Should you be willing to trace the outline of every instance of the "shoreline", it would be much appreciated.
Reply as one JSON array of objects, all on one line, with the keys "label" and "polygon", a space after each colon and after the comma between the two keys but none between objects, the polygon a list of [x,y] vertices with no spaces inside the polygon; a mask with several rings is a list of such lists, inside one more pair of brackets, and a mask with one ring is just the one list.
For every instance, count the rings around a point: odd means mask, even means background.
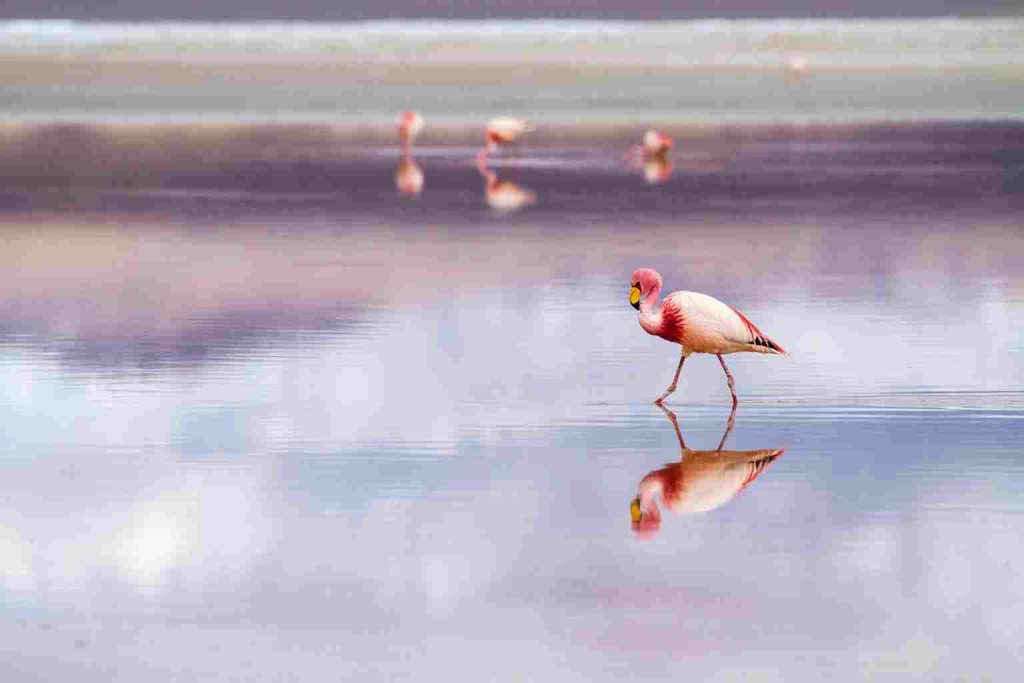
[{"label": "shoreline", "polygon": [[[131,186],[200,172],[218,183],[241,177],[287,175],[296,164],[307,168],[369,165],[398,160],[400,153],[395,123],[347,124],[276,123],[0,123],[0,181],[9,189],[54,185],[103,182]],[[766,153],[783,161],[795,155],[813,154],[817,165],[820,150],[847,153],[914,154],[924,149],[947,155],[960,148],[980,153],[987,158],[1000,151],[1017,154],[1024,135],[1024,121],[945,121],[941,122],[907,122],[780,124],[699,124],[671,123],[659,126],[631,124],[540,124],[538,130],[495,158],[496,163],[540,168],[552,161],[565,161],[567,169],[585,163],[589,169],[623,167],[625,151],[638,144],[646,128],[656,127],[674,137],[677,146],[671,158],[678,164],[737,169],[761,164]],[[483,142],[483,121],[470,124],[430,123],[413,150],[413,156],[432,163],[472,167],[473,157]]]},{"label": "shoreline", "polygon": [[[1024,161],[1024,123],[944,123],[939,124],[809,125],[673,125],[663,128],[676,139],[676,148],[663,163],[637,165],[626,152],[640,142],[645,126],[546,125],[488,162],[491,170],[532,197],[521,216],[599,216],[628,213],[631,220],[665,221],[697,211],[733,215],[752,212],[761,220],[767,215],[842,215],[855,205],[862,216],[885,212],[895,205],[914,205],[915,211],[942,214],[1020,207],[1020,170]],[[57,202],[62,207],[143,210],[171,204],[176,212],[200,197],[236,207],[258,198],[294,208],[293,200],[354,216],[392,215],[402,223],[477,223],[490,200],[474,159],[483,142],[482,125],[430,125],[413,150],[412,162],[425,186],[404,197],[399,176],[408,163],[402,160],[395,124],[354,125],[262,124],[43,125],[0,123],[0,213],[42,210]]]},{"label": "shoreline", "polygon": [[[218,137],[229,139],[234,136],[279,137],[311,142],[324,140],[362,148],[396,146],[397,112],[394,121],[346,122],[251,120],[222,121],[205,119],[162,121],[108,120],[16,120],[0,118],[0,141],[7,149],[49,134],[80,136],[82,140],[107,141],[115,145],[120,137],[161,141],[167,136],[180,145],[190,141],[204,143]],[[1024,127],[1024,118],[891,120],[877,119],[842,121],[780,121],[730,122],[650,120],[645,122],[554,122],[526,117],[538,122],[538,129],[518,144],[532,146],[550,146],[562,142],[574,142],[590,147],[603,141],[615,143],[620,137],[642,135],[648,128],[656,128],[682,140],[715,137],[775,137],[789,133],[804,135],[843,136],[860,133],[897,135],[907,131],[940,133],[954,131],[1015,129]],[[479,144],[486,119],[436,122],[432,119],[416,144],[417,148]]]}]

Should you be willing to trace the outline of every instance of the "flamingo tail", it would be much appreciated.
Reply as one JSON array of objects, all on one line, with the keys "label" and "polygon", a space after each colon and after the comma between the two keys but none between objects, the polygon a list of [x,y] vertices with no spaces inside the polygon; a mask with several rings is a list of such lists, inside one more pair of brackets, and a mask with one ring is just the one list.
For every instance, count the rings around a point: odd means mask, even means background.
[{"label": "flamingo tail", "polygon": [[747,328],[750,333],[751,338],[748,343],[755,347],[753,351],[764,353],[783,355],[790,355],[782,347],[762,333],[754,324],[741,313],[733,309]]}]

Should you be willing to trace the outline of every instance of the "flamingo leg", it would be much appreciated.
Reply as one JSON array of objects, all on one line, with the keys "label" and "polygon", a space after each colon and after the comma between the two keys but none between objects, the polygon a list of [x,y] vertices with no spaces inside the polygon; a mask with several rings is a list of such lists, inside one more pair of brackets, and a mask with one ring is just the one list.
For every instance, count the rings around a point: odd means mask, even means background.
[{"label": "flamingo leg", "polygon": [[718,446],[717,451],[720,452],[724,446],[726,440],[734,427],[734,421],[736,410],[736,404],[734,403],[727,421],[726,429],[725,430]]},{"label": "flamingo leg", "polygon": [[685,451],[686,448],[675,413],[661,403],[657,403],[658,407],[664,412],[670,421],[676,433],[680,446],[681,452]]},{"label": "flamingo leg", "polygon": [[686,357],[685,353],[681,353],[680,360],[672,382],[665,392],[655,401],[655,404],[661,405],[665,398],[671,394],[676,390],[679,377]]},{"label": "flamingo leg", "polygon": [[735,383],[733,378],[723,359],[722,354],[718,353],[717,356],[727,377],[728,386],[729,386],[732,397],[732,402],[733,408],[734,410],[738,402],[735,390]]}]

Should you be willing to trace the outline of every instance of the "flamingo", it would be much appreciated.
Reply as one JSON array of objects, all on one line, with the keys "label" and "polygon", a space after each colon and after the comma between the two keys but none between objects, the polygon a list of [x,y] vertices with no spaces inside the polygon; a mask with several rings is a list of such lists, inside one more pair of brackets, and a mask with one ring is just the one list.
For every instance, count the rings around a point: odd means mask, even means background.
[{"label": "flamingo", "polygon": [[674,143],[671,137],[659,131],[653,130],[647,130],[644,136],[642,150],[645,157],[665,156],[668,152],[672,150]]},{"label": "flamingo", "polygon": [[415,139],[421,133],[425,126],[425,122],[422,116],[416,111],[410,110],[402,113],[399,119],[398,131],[402,146],[403,153],[407,153]]},{"label": "flamingo", "polygon": [[741,313],[709,295],[687,291],[678,291],[667,295],[659,308],[657,302],[662,286],[662,278],[654,269],[640,268],[632,274],[629,302],[637,310],[640,325],[646,332],[681,345],[681,355],[672,383],[655,402],[660,405],[676,388],[683,365],[687,357],[694,353],[712,353],[716,355],[726,375],[734,409],[737,403],[734,380],[723,358],[723,353],[752,352],[772,354],[786,354],[785,350],[766,336]]},{"label": "flamingo", "polygon": [[649,184],[658,184],[666,180],[672,175],[673,165],[668,156],[674,145],[672,138],[665,134],[655,130],[648,130],[644,136],[642,145],[630,147],[625,156],[631,167],[642,168],[645,181]]},{"label": "flamingo", "polygon": [[500,146],[512,143],[536,129],[535,125],[522,119],[507,117],[499,117],[489,121],[485,129],[485,148],[478,154],[477,163],[479,168],[485,168],[486,157]]},{"label": "flamingo", "polygon": [[660,529],[661,515],[654,498],[659,494],[665,508],[679,514],[691,514],[708,512],[724,505],[758,477],[773,462],[784,453],[784,449],[766,449],[743,451],[722,451],[726,439],[732,428],[735,408],[730,415],[725,433],[715,450],[695,451],[685,445],[675,413],[660,405],[673,426],[679,443],[681,460],[648,473],[638,484],[638,494],[631,502],[630,509],[633,532],[640,538],[648,538]]},{"label": "flamingo", "polygon": [[404,156],[397,169],[395,175],[395,181],[397,189],[403,194],[409,196],[416,196],[421,193],[424,183],[424,175],[421,169],[410,156]]}]

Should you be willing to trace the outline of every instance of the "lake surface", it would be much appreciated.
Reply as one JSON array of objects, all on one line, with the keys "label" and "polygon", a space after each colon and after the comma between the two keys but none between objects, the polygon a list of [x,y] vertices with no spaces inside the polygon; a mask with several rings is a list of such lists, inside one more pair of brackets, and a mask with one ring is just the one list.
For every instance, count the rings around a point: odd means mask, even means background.
[{"label": "lake surface", "polygon": [[[128,137],[137,154],[79,153],[91,133],[61,128],[8,135],[0,196],[0,667],[4,680],[624,680],[1011,679],[1024,663],[1024,451],[1024,127],[995,125],[736,128],[691,135],[666,169],[635,169],[621,158],[625,136],[610,130],[583,145],[545,138],[493,160],[490,188],[473,167],[474,148],[450,142],[424,148],[414,157],[424,181],[417,197],[396,190],[397,152],[388,146],[333,146],[291,127],[223,149],[182,137],[180,157],[153,159],[137,130]],[[627,299],[630,273],[642,265],[659,269],[668,289],[701,290],[734,305],[791,354],[729,356],[740,399],[725,451],[782,450],[742,488],[715,489],[715,506],[692,515],[665,510],[654,533],[635,534],[629,507],[644,477],[680,460],[680,442],[668,416],[651,403],[671,380],[679,352],[641,330]],[[715,451],[729,419],[729,392],[715,358],[695,356],[687,364],[671,406],[687,449]],[[17,157],[22,134],[53,142],[33,158]],[[117,131],[95,143],[120,150]],[[412,194],[415,172],[398,178]]]}]

